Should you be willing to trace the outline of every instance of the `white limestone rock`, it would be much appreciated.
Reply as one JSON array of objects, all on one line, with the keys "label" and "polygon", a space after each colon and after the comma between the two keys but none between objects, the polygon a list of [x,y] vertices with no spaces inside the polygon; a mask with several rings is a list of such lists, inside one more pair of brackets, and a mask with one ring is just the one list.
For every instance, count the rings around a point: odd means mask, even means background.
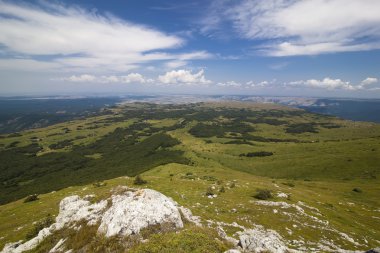
[{"label": "white limestone rock", "polygon": [[[184,218],[189,221],[201,227],[201,219],[197,216],[193,216],[190,210],[184,207],[179,206],[175,201],[156,191],[148,189],[137,190],[125,187],[114,188],[111,199],[105,200],[93,204],[88,200],[95,196],[88,195],[82,198],[76,195],[64,198],[60,203],[59,208],[59,213],[54,224],[47,228],[42,229],[36,237],[26,242],[21,242],[6,244],[1,253],[19,253],[33,249],[47,237],[55,231],[65,228],[78,228],[78,222],[82,221],[86,221],[88,225],[96,225],[100,223],[97,231],[108,237],[116,235],[122,236],[126,236],[139,233],[144,228],[153,225],[168,223],[177,228],[183,228],[183,223],[181,216],[181,211]],[[50,252],[62,251],[64,240],[60,240]]]},{"label": "white limestone rock", "polygon": [[242,252],[236,249],[231,249],[224,252],[225,253],[240,253]]},{"label": "white limestone rock", "polygon": [[267,252],[284,253],[289,252],[289,250],[283,241],[281,236],[275,231],[271,230],[266,230],[260,227],[253,229],[249,229],[238,233],[239,237],[239,244],[244,252]]},{"label": "white limestone rock", "polygon": [[159,192],[149,189],[144,189],[136,191],[128,191],[120,195],[116,195],[112,196],[112,206],[104,213],[99,227],[98,232],[103,234],[107,237],[118,235],[124,236],[139,233],[141,229],[145,228],[151,225],[166,223],[171,223],[177,228],[182,228],[183,224],[180,213],[175,202]]},{"label": "white limestone rock", "polygon": [[85,219],[88,223],[88,225],[95,225],[100,219],[104,210],[107,206],[107,200],[103,200],[97,203],[93,204],[92,205],[90,201],[82,199],[79,196],[76,195],[64,198],[60,203],[59,214],[56,218],[56,222],[54,225],[55,230],[59,230],[65,226]]},{"label": "white limestone rock", "polygon": [[53,253],[62,252],[64,248],[64,241],[65,243],[66,239],[60,239],[56,245],[49,251],[49,253]]},{"label": "white limestone rock", "polygon": [[179,209],[181,212],[184,218],[188,221],[193,223],[197,226],[202,226],[201,222],[201,218],[198,216],[194,216],[191,211],[191,210],[182,206],[180,206]]}]

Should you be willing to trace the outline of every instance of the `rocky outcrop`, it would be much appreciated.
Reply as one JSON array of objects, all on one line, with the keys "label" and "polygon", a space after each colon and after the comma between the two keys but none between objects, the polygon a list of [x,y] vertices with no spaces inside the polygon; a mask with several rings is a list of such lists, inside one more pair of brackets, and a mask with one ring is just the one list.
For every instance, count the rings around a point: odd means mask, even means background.
[{"label": "rocky outcrop", "polygon": [[242,232],[238,232],[239,236],[239,245],[244,251],[249,252],[270,252],[285,253],[289,251],[288,247],[284,243],[280,235],[276,231],[263,229],[259,228],[245,230]]},{"label": "rocky outcrop", "polygon": [[[56,218],[56,222],[49,227],[42,229],[36,237],[24,243],[20,242],[7,244],[0,253],[20,253],[34,248],[55,231],[65,228],[77,228],[79,222],[85,221],[89,226],[100,224],[98,228],[98,233],[103,234],[108,237],[117,235],[120,236],[127,236],[133,234],[137,234],[143,229],[152,225],[171,224],[173,228],[183,228],[183,222],[181,215],[190,222],[200,225],[200,221],[199,217],[193,216],[190,210],[180,206],[170,198],[154,190],[148,189],[144,189],[138,190],[125,187],[119,187],[109,199],[94,203],[89,200],[92,196],[85,196],[83,199],[76,195],[64,198],[60,203],[59,208],[59,214]],[[64,238],[50,251],[53,252],[64,247]]]},{"label": "rocky outcrop", "polygon": [[118,235],[124,236],[139,233],[141,229],[154,225],[166,223],[170,223],[177,228],[182,228],[183,224],[177,204],[172,200],[155,190],[145,189],[134,192],[129,191],[122,195],[112,196],[112,205],[103,215],[98,231],[108,237]]}]

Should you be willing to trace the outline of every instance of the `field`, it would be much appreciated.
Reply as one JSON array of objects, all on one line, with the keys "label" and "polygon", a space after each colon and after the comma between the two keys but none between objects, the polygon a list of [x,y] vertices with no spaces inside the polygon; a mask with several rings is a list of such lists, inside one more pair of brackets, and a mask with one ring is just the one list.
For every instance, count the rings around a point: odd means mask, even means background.
[{"label": "field", "polygon": [[[307,250],[366,250],[380,245],[380,133],[380,124],[348,121],[329,116],[308,113],[302,110],[269,104],[221,102],[177,105],[165,105],[138,103],[109,108],[100,113],[46,127],[2,135],[0,139],[0,204],[0,249],[5,243],[23,239],[33,226],[33,222],[43,219],[48,213],[57,215],[59,201],[65,196],[76,194],[83,195],[95,193],[101,199],[116,185],[132,185],[133,177],[140,173],[148,182],[146,187],[158,190],[190,209],[212,227],[217,227],[217,222],[223,222],[222,227],[229,236],[239,230],[239,226],[250,227],[260,225],[278,232],[291,248],[303,248]],[[254,198],[262,190],[268,190],[273,197],[263,200]],[[38,201],[24,203],[22,199],[32,194],[40,194]],[[214,194],[218,197],[210,199],[207,195]]]}]

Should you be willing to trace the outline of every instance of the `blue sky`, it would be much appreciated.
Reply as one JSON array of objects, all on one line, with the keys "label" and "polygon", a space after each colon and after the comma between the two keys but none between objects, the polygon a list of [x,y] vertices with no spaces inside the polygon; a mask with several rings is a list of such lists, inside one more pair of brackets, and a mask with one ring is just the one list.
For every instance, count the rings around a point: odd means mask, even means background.
[{"label": "blue sky", "polygon": [[0,0],[0,95],[75,94],[179,93],[204,94],[239,94],[285,96],[380,97],[380,7],[380,1],[376,0],[244,0],[174,1],[138,0],[76,1],[18,1]]}]

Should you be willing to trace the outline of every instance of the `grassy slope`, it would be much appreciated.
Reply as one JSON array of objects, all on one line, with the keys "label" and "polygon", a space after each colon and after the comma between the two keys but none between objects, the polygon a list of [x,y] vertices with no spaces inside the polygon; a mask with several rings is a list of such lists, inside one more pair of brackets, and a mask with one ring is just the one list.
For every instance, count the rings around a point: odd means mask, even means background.
[{"label": "grassy slope", "polygon": [[[379,182],[380,146],[379,142],[380,128],[377,124],[351,122],[315,115],[307,114],[299,116],[284,117],[283,119],[294,123],[315,121],[332,122],[342,125],[342,128],[330,129],[318,127],[320,133],[286,134],[284,125],[276,126],[265,124],[254,124],[255,131],[251,134],[268,138],[295,138],[305,143],[294,143],[250,142],[254,145],[222,144],[232,139],[214,137],[206,138],[197,138],[188,133],[189,129],[196,124],[196,120],[188,122],[185,127],[170,131],[169,134],[183,142],[175,148],[184,151],[185,157],[191,159],[193,166],[173,164],[163,165],[144,173],[144,177],[150,182],[146,187],[159,190],[190,209],[205,220],[209,219],[231,223],[235,221],[240,224],[249,227],[259,224],[277,230],[286,240],[304,240],[312,248],[319,240],[330,240],[344,249],[364,249],[378,246],[380,235],[379,199],[380,189]],[[121,177],[107,181],[107,185],[102,187],[86,186],[74,186],[53,193],[41,195],[39,201],[28,203],[18,201],[0,206],[0,249],[5,242],[23,239],[34,221],[41,219],[48,213],[57,214],[59,201],[65,196],[76,194],[84,195],[94,193],[100,198],[107,195],[111,187],[118,185],[132,185],[132,180]],[[322,215],[316,215],[313,209],[304,207],[304,212],[330,222],[328,226],[316,230],[312,226],[320,225],[309,217],[299,214],[295,208],[283,209],[276,207],[258,205],[253,196],[258,188],[265,188],[275,192],[283,192],[291,195],[291,199],[274,198],[273,201],[285,201],[290,204],[297,204],[299,200],[312,207],[318,208]],[[32,135],[41,135],[46,145],[54,143],[59,139],[50,139],[49,134],[65,127],[76,129],[73,124],[84,125],[84,122],[72,122],[29,132],[18,138],[26,138],[18,145],[26,145]],[[115,129],[116,125],[131,124],[120,122],[107,126],[103,126],[96,130],[86,130],[88,138],[80,140],[91,143]],[[213,185],[217,190],[223,185],[227,191],[211,201],[204,196],[207,188]],[[238,154],[262,150],[274,152],[274,156],[254,158],[240,157]],[[165,119],[148,122],[159,127],[172,126],[178,120]],[[356,245],[344,239],[337,231],[343,232],[356,240],[361,246]],[[202,176],[212,176],[220,180],[219,185],[214,181],[203,180]],[[195,180],[182,178],[188,172],[194,173]],[[0,140],[7,145],[16,139],[5,138]],[[267,105],[261,105],[254,110],[273,109]],[[95,124],[96,119],[87,119],[89,126]],[[351,190],[356,187],[362,189],[362,193],[356,193]],[[242,107],[242,104],[228,104],[229,107]],[[232,235],[236,228],[225,228]],[[236,187],[232,188],[227,187],[235,180]],[[73,131],[69,134],[85,134],[78,131]],[[219,103],[206,106],[219,107]],[[283,184],[293,182],[294,187]],[[279,213],[272,213],[275,208]],[[209,139],[213,143],[205,143]],[[235,208],[237,212],[231,212]]]}]

